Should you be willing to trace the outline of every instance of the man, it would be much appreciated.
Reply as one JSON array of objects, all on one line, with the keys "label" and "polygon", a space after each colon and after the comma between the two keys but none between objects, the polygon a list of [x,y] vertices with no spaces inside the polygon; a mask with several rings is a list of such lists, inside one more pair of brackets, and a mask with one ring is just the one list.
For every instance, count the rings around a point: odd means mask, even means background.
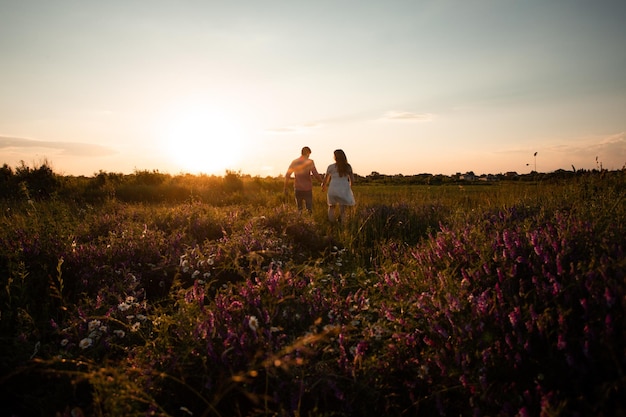
[{"label": "man", "polygon": [[295,179],[294,184],[295,196],[298,209],[302,211],[305,206],[309,213],[312,213],[312,209],[313,195],[312,190],[313,188],[311,175],[321,182],[323,181],[322,176],[318,173],[313,160],[309,159],[312,150],[306,146],[302,148],[300,157],[292,161],[285,175],[284,192],[287,193],[287,186],[293,172]]}]

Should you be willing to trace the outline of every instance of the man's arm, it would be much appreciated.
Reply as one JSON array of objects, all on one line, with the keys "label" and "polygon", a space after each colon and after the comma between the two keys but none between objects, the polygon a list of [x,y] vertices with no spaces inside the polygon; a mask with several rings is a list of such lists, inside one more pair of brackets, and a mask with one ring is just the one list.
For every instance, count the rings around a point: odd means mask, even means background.
[{"label": "man's arm", "polygon": [[285,193],[287,191],[287,187],[293,171],[292,167],[290,166],[287,171],[285,175],[284,185],[284,189]]},{"label": "man's arm", "polygon": [[312,160],[311,162],[311,172],[316,179],[321,182],[325,181],[324,180],[324,176],[320,175],[316,168],[315,164]]}]

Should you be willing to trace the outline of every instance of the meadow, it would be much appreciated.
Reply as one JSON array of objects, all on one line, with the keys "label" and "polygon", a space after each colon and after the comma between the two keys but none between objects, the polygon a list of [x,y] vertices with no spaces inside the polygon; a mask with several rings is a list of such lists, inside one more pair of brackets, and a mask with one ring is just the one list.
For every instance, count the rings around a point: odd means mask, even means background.
[{"label": "meadow", "polygon": [[331,227],[326,218],[325,196],[316,188],[313,214],[300,214],[282,190],[282,178],[249,178],[232,172],[222,177],[172,177],[152,171],[126,176],[102,173],[88,179],[57,176],[47,168],[1,171],[0,260],[0,396],[6,415],[24,416],[449,416],[609,416],[626,414],[626,203],[626,170],[582,172],[564,179],[430,185],[358,184],[354,187],[357,204],[344,224]]}]

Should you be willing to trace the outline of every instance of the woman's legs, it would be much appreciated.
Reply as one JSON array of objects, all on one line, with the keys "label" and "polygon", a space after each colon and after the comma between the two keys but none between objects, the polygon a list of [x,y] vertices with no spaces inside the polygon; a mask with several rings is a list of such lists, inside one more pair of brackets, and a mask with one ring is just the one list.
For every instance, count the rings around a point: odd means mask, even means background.
[{"label": "woman's legs", "polygon": [[341,223],[345,223],[346,213],[346,206],[342,205],[339,206],[340,210],[340,215],[339,219]]},{"label": "woman's legs", "polygon": [[345,223],[346,213],[346,206],[339,204],[335,205],[328,205],[328,218],[331,223],[342,222],[340,223]]},{"label": "woman's legs", "polygon": [[334,205],[330,205],[329,203],[328,208],[328,218],[331,223],[335,223],[336,219],[335,214],[335,210],[336,206]]}]

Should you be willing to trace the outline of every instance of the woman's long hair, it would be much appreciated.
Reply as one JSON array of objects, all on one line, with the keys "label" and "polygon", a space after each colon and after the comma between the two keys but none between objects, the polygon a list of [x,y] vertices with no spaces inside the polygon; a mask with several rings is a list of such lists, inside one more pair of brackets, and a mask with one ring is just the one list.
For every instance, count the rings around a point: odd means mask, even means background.
[{"label": "woman's long hair", "polygon": [[342,177],[352,173],[352,169],[350,164],[348,163],[347,158],[343,150],[339,149],[334,151],[334,156],[336,163],[338,172],[340,177]]}]

